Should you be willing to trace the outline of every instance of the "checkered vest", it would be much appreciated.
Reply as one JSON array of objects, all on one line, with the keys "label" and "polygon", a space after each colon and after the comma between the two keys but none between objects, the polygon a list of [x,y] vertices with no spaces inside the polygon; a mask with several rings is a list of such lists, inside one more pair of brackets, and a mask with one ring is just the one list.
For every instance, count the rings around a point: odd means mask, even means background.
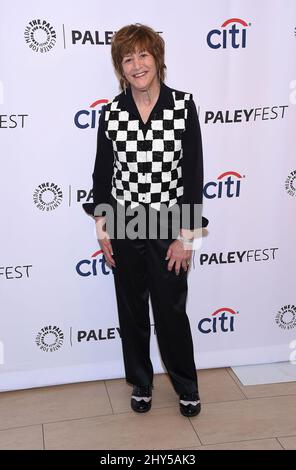
[{"label": "checkered vest", "polygon": [[141,203],[147,203],[156,210],[160,210],[160,205],[165,204],[170,207],[175,204],[183,194],[182,172],[181,161],[183,156],[182,145],[182,134],[185,129],[187,114],[186,102],[192,98],[191,94],[172,90],[174,101],[174,109],[164,109],[153,115],[150,126],[144,135],[138,119],[119,107],[119,97],[115,98],[112,102],[107,104],[105,111],[106,137],[112,141],[114,156],[112,187],[111,193],[117,201],[123,205],[127,201],[133,209]]}]

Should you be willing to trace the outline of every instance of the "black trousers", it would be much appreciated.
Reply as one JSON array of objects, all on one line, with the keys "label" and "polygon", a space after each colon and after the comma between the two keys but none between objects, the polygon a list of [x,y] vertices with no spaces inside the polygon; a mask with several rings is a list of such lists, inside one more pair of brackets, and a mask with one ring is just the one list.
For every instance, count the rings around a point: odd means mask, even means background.
[{"label": "black trousers", "polygon": [[[197,375],[194,360],[192,337],[188,318],[186,312],[186,303],[188,287],[187,282],[187,273],[181,267],[180,274],[176,275],[175,270],[168,271],[166,256],[169,245],[173,242],[172,238],[162,239],[158,238],[154,239],[145,238],[132,240],[128,238],[120,239],[115,236],[111,241],[116,265],[113,269],[124,360],[126,380],[135,385],[153,385],[153,368],[150,358],[150,341],[151,331],[148,300],[150,294],[155,326],[161,357],[175,390],[179,394],[191,393],[198,390]],[[115,213],[118,217],[118,205],[114,205]],[[128,222],[129,218],[125,216],[124,223]]]}]

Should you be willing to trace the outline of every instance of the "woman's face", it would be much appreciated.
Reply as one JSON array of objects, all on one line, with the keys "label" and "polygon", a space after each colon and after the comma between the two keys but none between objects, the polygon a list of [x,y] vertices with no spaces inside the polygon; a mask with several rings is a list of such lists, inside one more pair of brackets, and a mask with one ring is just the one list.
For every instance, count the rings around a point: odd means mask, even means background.
[{"label": "woman's face", "polygon": [[125,78],[130,83],[131,87],[139,91],[144,91],[151,87],[151,85],[158,81],[156,64],[153,56],[147,51],[136,49],[136,51],[127,55],[123,57],[122,63],[122,67]]}]

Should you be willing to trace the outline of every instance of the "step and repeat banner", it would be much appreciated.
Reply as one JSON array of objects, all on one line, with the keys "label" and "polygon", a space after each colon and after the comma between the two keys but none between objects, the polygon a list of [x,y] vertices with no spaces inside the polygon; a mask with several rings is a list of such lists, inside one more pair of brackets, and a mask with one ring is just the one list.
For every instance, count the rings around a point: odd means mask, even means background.
[{"label": "step and repeat banner", "polygon": [[[0,391],[72,382],[123,377],[124,373],[112,272],[106,264],[95,235],[94,220],[83,211],[82,203],[92,202],[92,174],[96,150],[96,134],[101,107],[120,92],[111,62],[110,45],[113,34],[124,25],[138,22],[152,26],[166,41],[167,85],[193,94],[198,110],[202,133],[204,154],[204,215],[211,221],[202,234],[202,244],[195,254],[189,277],[188,315],[191,322],[197,368],[208,368],[294,360],[296,348],[295,240],[296,236],[296,0],[252,0],[166,1],[150,0],[148,9],[136,0],[105,2],[97,0],[51,2],[46,5],[32,0],[15,1],[0,2],[0,143],[1,161],[0,184],[1,203],[0,264],[1,311],[0,324]],[[151,354],[156,374],[163,371],[151,315],[152,333]]]}]

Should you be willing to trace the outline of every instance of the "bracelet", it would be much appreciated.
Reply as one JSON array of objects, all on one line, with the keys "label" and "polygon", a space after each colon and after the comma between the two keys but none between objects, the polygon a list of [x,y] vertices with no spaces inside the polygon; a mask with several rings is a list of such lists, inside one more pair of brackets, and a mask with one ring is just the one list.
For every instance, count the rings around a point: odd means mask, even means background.
[{"label": "bracelet", "polygon": [[194,240],[194,238],[190,239],[188,239],[182,236],[183,235],[178,235],[177,239],[183,242],[184,243],[193,244]]}]

